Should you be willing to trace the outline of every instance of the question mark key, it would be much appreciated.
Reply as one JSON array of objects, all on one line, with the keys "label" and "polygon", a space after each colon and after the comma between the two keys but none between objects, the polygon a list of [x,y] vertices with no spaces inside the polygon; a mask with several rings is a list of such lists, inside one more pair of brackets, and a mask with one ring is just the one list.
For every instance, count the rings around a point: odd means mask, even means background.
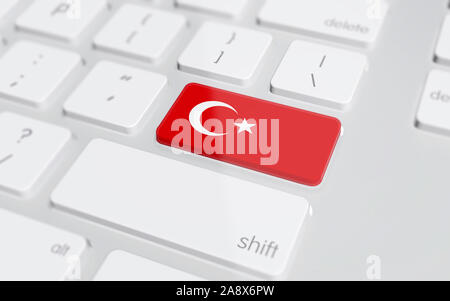
[{"label": "question mark key", "polygon": [[36,183],[51,165],[55,159],[62,151],[71,138],[71,132],[64,128],[36,120],[10,112],[2,112],[0,115],[0,142],[2,146],[2,150],[0,154],[0,187],[8,193],[12,193],[21,197],[28,196],[33,190]]}]

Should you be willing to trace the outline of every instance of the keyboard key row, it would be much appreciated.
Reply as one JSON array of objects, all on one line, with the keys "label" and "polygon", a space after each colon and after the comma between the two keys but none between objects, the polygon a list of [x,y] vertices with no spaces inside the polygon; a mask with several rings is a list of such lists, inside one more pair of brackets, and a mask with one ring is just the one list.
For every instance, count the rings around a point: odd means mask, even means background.
[{"label": "keyboard key row", "polygon": [[[273,93],[342,109],[351,102],[367,63],[364,55],[333,47],[298,41],[294,41],[291,45],[273,77],[270,88]],[[167,79],[163,76],[117,64],[104,62],[97,65],[74,93],[65,106],[66,113],[127,133],[135,129],[150,105],[167,83]],[[254,77],[271,42],[270,35],[242,28],[211,23],[205,23],[180,57],[178,63],[180,70],[237,84],[244,84]],[[26,41],[20,41],[10,47],[0,60],[0,90],[0,96],[34,106],[43,106],[68,77],[81,65],[82,59],[79,54],[73,52]],[[86,103],[88,99],[97,99],[99,107]],[[122,120],[113,112],[114,108],[122,110]],[[135,99],[125,106],[123,99]],[[122,102],[117,102],[118,96],[122,93]],[[133,80],[128,79],[131,74],[136,74]],[[9,73],[4,70],[14,70]]]},{"label": "keyboard key row", "polygon": [[[316,186],[321,183],[339,137],[341,130],[341,124],[337,119],[250,97],[197,84],[189,84],[183,91],[157,130],[157,139],[161,144],[195,153],[302,184]],[[133,132],[141,122],[156,96],[166,83],[165,77],[145,71],[108,62],[100,62],[71,96],[64,106],[65,113],[70,116],[129,133]],[[71,133],[64,129],[4,111],[0,116],[0,140],[3,146],[0,156],[0,187],[7,191],[26,197],[34,187],[40,177],[71,138]],[[299,128],[311,129],[300,134],[294,130]],[[182,144],[176,143],[182,136]],[[200,148],[196,141],[200,138]],[[224,106],[229,112],[223,111]]]},{"label": "keyboard key row", "polygon": [[[342,0],[338,2],[333,0],[266,0],[256,20],[263,25],[297,32],[313,34],[367,45],[374,42],[387,11],[387,4],[385,0]],[[107,0],[79,0],[75,1],[47,0],[33,2],[17,20],[16,26],[21,30],[37,33],[69,42],[75,41],[101,13],[107,10]],[[123,48],[128,49],[126,42],[143,32],[163,35],[169,33],[163,43],[169,43],[174,34],[185,21],[183,16],[154,11],[155,19],[151,20],[154,14],[141,5],[124,5],[128,8],[121,7],[117,16],[109,25],[101,42],[106,42],[105,48],[111,46],[108,42],[112,41],[117,42]],[[240,16],[248,4],[248,0],[175,0],[175,6],[232,17]],[[3,0],[4,4],[0,8],[0,18],[2,12],[6,12],[18,1],[10,0]],[[139,48],[136,44],[134,51],[141,55],[142,47],[151,47],[141,43]],[[110,33],[116,29],[119,33],[117,37]],[[158,47],[152,51],[159,51],[164,45]],[[130,15],[124,15],[124,11],[131,11]],[[131,6],[135,6],[135,11],[129,10]],[[161,42],[161,35],[155,42]],[[144,58],[148,58],[144,52]],[[152,53],[147,56],[153,57]],[[167,15],[167,19],[162,18]]]},{"label": "keyboard key row", "polygon": [[[365,58],[357,53],[343,50],[333,47],[304,43],[297,41],[290,46],[271,83],[271,91],[276,94],[341,108],[350,103],[355,92],[365,66]],[[177,61],[180,70],[211,78],[236,84],[246,84],[255,76],[272,42],[272,38],[269,34],[245,28],[215,23],[206,22],[201,27]],[[187,20],[180,15],[159,10],[145,8],[139,5],[126,4],[122,6],[112,19],[108,22],[95,38],[93,43],[96,48],[153,62],[159,60],[187,24]],[[19,74],[0,73],[0,95],[37,106],[43,104],[71,71],[82,61],[77,54],[27,42],[21,42],[9,50],[0,61],[1,70],[11,70],[13,66],[18,66]],[[50,18],[67,19],[67,14],[59,12],[73,9],[73,3],[47,0],[40,4],[36,1],[28,9],[30,15],[43,14]],[[89,14],[83,14],[83,18],[70,23],[71,28],[80,22],[87,27]],[[101,0],[88,2],[99,10],[104,4]],[[48,26],[63,31],[65,26]],[[77,3],[87,10],[85,1]],[[112,128],[120,127],[123,132],[123,126],[115,124]],[[340,70],[347,70],[342,75]],[[269,0],[265,6],[271,5]],[[32,23],[31,28],[37,28]],[[43,25],[48,23],[36,22]]]}]

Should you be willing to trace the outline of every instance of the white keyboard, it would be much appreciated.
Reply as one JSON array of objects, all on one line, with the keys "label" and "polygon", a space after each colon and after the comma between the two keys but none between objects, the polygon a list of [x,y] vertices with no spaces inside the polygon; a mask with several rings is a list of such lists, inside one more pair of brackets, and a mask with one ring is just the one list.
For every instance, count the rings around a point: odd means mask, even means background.
[{"label": "white keyboard", "polygon": [[[391,99],[379,99],[379,106],[366,100],[387,91],[373,82],[393,84],[382,57],[391,62],[382,46],[395,39],[396,17],[410,5],[417,13],[423,5],[420,0],[133,0],[1,0],[0,5],[0,193],[0,280],[135,280],[348,279],[366,279],[365,258],[380,253],[389,263],[396,252],[382,243],[385,234],[392,247],[403,232],[394,225],[376,227],[375,215],[387,223],[393,222],[388,209],[399,212],[403,207],[393,201],[401,195],[394,185],[399,178],[402,192],[410,182],[417,196],[435,187],[397,170],[413,165],[414,155],[387,154],[377,146],[404,136],[429,144],[437,153],[430,166],[436,167],[449,152],[450,114],[450,14],[443,0],[436,0],[431,11],[441,11],[440,22],[435,22],[436,38],[426,64],[415,81],[417,95],[423,95],[410,100],[408,108],[401,108]],[[408,109],[408,118],[400,118],[398,127],[389,131],[390,114]],[[176,136],[170,146],[166,131],[178,131],[184,126],[183,117],[190,129]],[[391,200],[392,208],[377,207],[375,199]],[[181,116],[170,127],[165,124],[176,114]],[[255,155],[278,156],[271,162]],[[300,151],[284,151],[286,144]],[[233,118],[232,122],[222,124],[221,118]],[[274,123],[273,113],[283,117]],[[413,218],[409,216],[405,218],[406,227]],[[295,156],[312,156],[301,161]],[[392,278],[405,272],[392,272]],[[412,78],[412,70],[403,72]],[[192,145],[186,144],[192,133]],[[315,146],[308,150],[308,140]]]}]

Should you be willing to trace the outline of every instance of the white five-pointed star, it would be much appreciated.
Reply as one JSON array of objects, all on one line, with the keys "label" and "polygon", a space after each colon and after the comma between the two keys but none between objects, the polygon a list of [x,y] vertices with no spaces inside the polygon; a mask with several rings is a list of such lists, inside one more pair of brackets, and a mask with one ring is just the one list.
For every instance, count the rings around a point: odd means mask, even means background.
[{"label": "white five-pointed star", "polygon": [[245,118],[242,123],[235,123],[235,126],[239,127],[239,129],[238,133],[241,133],[245,131],[250,132],[248,133],[253,134],[251,128],[257,125],[255,124],[250,124]]}]

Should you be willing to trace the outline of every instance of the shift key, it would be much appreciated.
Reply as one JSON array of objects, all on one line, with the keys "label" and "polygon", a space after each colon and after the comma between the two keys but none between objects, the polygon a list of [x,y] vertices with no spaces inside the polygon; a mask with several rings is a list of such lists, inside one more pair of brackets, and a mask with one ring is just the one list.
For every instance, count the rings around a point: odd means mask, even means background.
[{"label": "shift key", "polygon": [[212,171],[103,140],[95,140],[90,143],[52,194],[52,201],[56,208],[66,211],[134,233],[142,237],[218,263],[269,278],[278,278],[283,276],[290,258],[293,254],[299,233],[309,208],[308,202],[303,198]]}]

